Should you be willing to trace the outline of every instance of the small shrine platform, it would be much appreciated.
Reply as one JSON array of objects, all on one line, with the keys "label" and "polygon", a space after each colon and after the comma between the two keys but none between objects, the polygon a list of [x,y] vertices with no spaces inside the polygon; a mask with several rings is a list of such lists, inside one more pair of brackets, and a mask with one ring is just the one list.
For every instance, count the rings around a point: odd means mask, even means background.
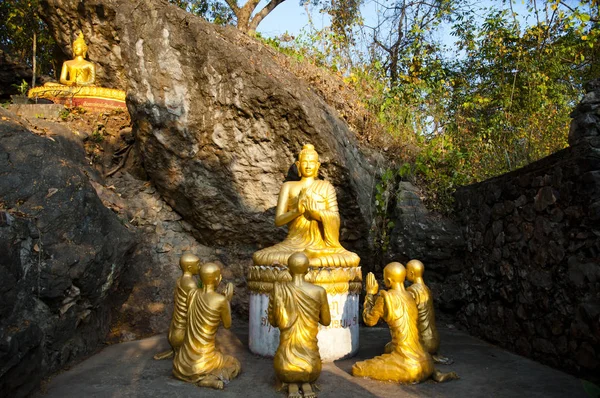
[{"label": "small shrine platform", "polygon": [[[584,382],[572,376],[499,348],[452,328],[440,328],[443,354],[453,359],[455,363],[449,366],[437,366],[442,371],[455,371],[461,376],[460,380],[440,384],[430,381],[414,385],[401,385],[356,378],[349,373],[354,362],[381,354],[385,343],[390,340],[388,328],[370,328],[360,327],[360,349],[355,357],[324,364],[321,376],[317,383],[321,390],[318,394],[320,398],[335,397],[397,398],[408,397],[446,397],[450,398],[481,397],[510,398],[515,397],[590,397],[584,390]],[[45,383],[43,389],[36,397],[171,397],[240,397],[253,398],[274,397],[285,398],[286,394],[273,389],[274,376],[272,359],[258,357],[249,351],[247,342],[248,332],[247,327],[232,331],[220,330],[218,340],[226,353],[237,356],[242,365],[242,373],[221,391],[203,388],[175,379],[171,374],[171,360],[154,361],[152,355],[168,348],[167,337],[163,335],[141,340],[110,346],[67,371],[58,374]]]},{"label": "small shrine platform", "polygon": [[55,104],[59,104],[71,107],[79,106],[92,111],[107,111],[115,109],[126,109],[126,93],[122,90],[93,86],[73,86],[51,85],[32,88],[28,93],[29,98],[43,98],[51,101]]}]

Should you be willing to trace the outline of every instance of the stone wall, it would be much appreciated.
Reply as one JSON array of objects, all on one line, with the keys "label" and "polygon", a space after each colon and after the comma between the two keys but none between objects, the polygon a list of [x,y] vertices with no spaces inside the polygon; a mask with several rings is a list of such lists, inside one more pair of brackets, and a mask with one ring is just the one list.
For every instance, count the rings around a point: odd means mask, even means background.
[{"label": "stone wall", "polygon": [[588,93],[573,113],[573,120],[569,137],[570,147],[519,170],[476,184],[459,189],[456,194],[457,209],[467,243],[466,264],[460,286],[464,300],[458,319],[473,333],[521,354],[596,382],[600,380],[600,103],[600,81],[588,85]]}]

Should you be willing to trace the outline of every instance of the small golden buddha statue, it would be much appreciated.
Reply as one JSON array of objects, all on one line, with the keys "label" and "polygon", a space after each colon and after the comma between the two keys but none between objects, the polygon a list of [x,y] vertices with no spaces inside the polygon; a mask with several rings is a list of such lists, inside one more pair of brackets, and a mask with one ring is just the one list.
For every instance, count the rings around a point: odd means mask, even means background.
[{"label": "small golden buddha statue", "polygon": [[200,267],[199,275],[202,282],[202,288],[194,288],[189,291],[187,300],[188,304],[186,329],[183,343],[176,352],[173,362],[173,373],[176,378],[189,382],[195,383],[199,386],[220,389],[224,389],[224,384],[238,375],[241,368],[239,361],[234,357],[221,353],[215,343],[216,334],[220,323],[226,328],[231,327],[231,315],[230,302],[233,295],[233,285],[229,282],[224,295],[215,292],[222,279],[219,266],[213,263],[206,263]]},{"label": "small golden buddha statue", "polygon": [[28,91],[28,98],[45,98],[57,103],[75,106],[82,106],[90,109],[105,110],[125,108],[125,92],[121,90],[95,86],[96,78],[96,68],[95,64],[85,59],[88,48],[81,31],[73,44],[73,54],[74,58],[63,63],[60,76],[59,83],[53,82],[46,83],[41,87],[35,87]]},{"label": "small golden buddha statue", "polygon": [[96,75],[96,68],[94,64],[85,60],[88,48],[83,36],[81,31],[78,37],[73,44],[73,51],[74,59],[67,61],[63,63],[59,83],[69,86],[87,86],[95,83]]},{"label": "small golden buddha statue", "polygon": [[420,342],[417,324],[418,312],[416,304],[410,294],[404,289],[404,282],[406,275],[406,269],[401,263],[393,262],[384,267],[384,281],[389,290],[379,291],[379,287],[373,273],[368,274],[366,282],[366,295],[364,304],[363,319],[366,325],[374,326],[381,317],[388,323],[392,337],[391,352],[368,360],[355,363],[352,369],[352,375],[359,377],[366,377],[378,380],[402,383],[417,383],[430,378],[440,382],[458,378],[454,372],[445,374],[435,370],[431,356],[424,350]]},{"label": "small golden buddha statue", "polygon": [[418,313],[418,320],[417,324],[422,345],[425,350],[432,355],[433,360],[437,363],[450,364],[451,360],[438,354],[440,344],[440,340],[435,321],[435,313],[433,303],[433,297],[430,290],[425,284],[423,279],[424,265],[420,260],[411,260],[406,264],[407,278],[412,284],[406,290],[411,294],[417,305]]},{"label": "small golden buddha statue", "polygon": [[179,263],[183,274],[177,281],[174,296],[174,308],[168,336],[169,343],[173,349],[155,355],[154,359],[159,360],[172,357],[183,343],[186,329],[188,305],[188,293],[193,289],[198,288],[198,283],[194,276],[198,274],[199,270],[200,259],[197,256],[187,253],[181,256]]},{"label": "small golden buddha statue", "polygon": [[317,342],[318,324],[328,326],[331,321],[329,306],[325,289],[304,281],[309,268],[309,259],[304,253],[300,252],[290,256],[288,262],[288,268],[293,281],[283,282],[275,282],[269,299],[268,318],[271,325],[280,329],[280,338],[279,345],[274,358],[274,369],[278,381],[288,388],[288,398],[312,398],[316,397],[312,385],[320,376],[322,365]]},{"label": "small golden buddha statue", "polygon": [[303,251],[309,258],[311,267],[357,267],[360,261],[358,255],[343,248],[339,241],[340,218],[335,189],[329,182],[317,179],[320,165],[318,154],[312,144],[306,144],[300,153],[296,165],[301,177],[300,181],[290,181],[284,183],[279,194],[275,220],[275,226],[288,225],[288,234],[286,239],[282,242],[254,253],[253,260],[255,265],[270,266],[275,263],[287,264],[289,257],[294,253]]}]

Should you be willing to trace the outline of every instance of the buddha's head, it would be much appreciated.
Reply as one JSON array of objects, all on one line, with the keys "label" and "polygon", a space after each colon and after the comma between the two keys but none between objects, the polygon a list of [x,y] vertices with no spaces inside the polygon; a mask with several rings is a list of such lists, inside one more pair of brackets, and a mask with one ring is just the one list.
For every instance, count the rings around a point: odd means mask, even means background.
[{"label": "buddha's head", "polygon": [[291,274],[294,275],[299,274],[304,275],[308,273],[309,265],[309,260],[307,256],[302,252],[298,252],[291,255],[288,260],[288,268]]},{"label": "buddha's head", "polygon": [[298,156],[298,160],[296,164],[298,171],[301,177],[318,177],[318,171],[320,166],[318,153],[317,153],[312,144],[305,144],[302,149]]},{"label": "buddha's head", "polygon": [[424,270],[424,264],[420,261],[415,259],[409,261],[406,266],[406,275],[407,279],[411,282],[413,282],[417,279],[422,277]]},{"label": "buddha's head", "polygon": [[214,263],[204,263],[200,268],[199,274],[202,282],[204,286],[209,286],[211,285],[215,287],[218,286],[222,278],[220,269],[218,265]]},{"label": "buddha's head", "polygon": [[181,256],[179,263],[181,268],[185,272],[189,272],[193,274],[197,274],[199,270],[200,259],[196,256],[190,253],[186,253]]},{"label": "buddha's head", "polygon": [[384,282],[387,288],[392,287],[395,283],[403,284],[406,276],[406,269],[401,263],[397,262],[393,262],[386,265],[383,272],[384,276]]},{"label": "buddha's head", "polygon": [[83,36],[83,32],[80,32],[78,38],[74,41],[73,46],[73,50],[74,56],[83,56],[83,58],[85,58],[87,53],[88,48]]}]

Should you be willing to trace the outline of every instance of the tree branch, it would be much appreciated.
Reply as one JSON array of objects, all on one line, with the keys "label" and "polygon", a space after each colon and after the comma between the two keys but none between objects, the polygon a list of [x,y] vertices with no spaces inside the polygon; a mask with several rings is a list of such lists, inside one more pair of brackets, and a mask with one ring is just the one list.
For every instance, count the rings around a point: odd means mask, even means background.
[{"label": "tree branch", "polygon": [[255,31],[257,27],[264,18],[275,8],[285,0],[271,0],[268,4],[257,13],[252,19],[249,25],[251,30]]},{"label": "tree branch", "polygon": [[239,8],[236,0],[225,0],[228,5],[232,10],[237,17],[238,11],[239,13]]}]

